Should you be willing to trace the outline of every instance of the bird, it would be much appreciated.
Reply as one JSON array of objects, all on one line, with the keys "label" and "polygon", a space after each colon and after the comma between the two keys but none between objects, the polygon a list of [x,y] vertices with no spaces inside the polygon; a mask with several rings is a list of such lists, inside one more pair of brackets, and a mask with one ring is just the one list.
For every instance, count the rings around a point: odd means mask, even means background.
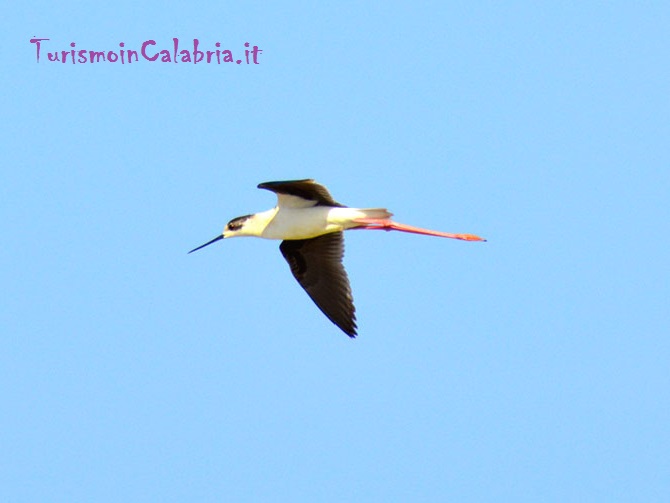
[{"label": "bird", "polygon": [[487,241],[481,237],[471,234],[455,234],[419,228],[391,221],[392,214],[385,208],[355,208],[346,206],[336,201],[325,186],[312,179],[299,180],[261,182],[257,187],[274,192],[277,197],[277,205],[270,210],[236,217],[229,221],[220,235],[187,253],[192,253],[225,238],[249,236],[281,241],[279,248],[293,276],[327,318],[351,338],[357,337],[357,328],[354,303],[348,275],[343,265],[344,247],[343,231],[355,229],[397,231],[469,241]]}]

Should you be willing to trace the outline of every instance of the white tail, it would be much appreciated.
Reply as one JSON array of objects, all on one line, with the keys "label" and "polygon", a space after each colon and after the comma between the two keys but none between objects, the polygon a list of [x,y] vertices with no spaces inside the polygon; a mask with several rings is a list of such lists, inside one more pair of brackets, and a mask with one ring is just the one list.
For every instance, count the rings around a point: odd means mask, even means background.
[{"label": "white tail", "polygon": [[365,218],[382,219],[388,219],[394,215],[385,208],[360,208],[357,210],[365,214]]}]

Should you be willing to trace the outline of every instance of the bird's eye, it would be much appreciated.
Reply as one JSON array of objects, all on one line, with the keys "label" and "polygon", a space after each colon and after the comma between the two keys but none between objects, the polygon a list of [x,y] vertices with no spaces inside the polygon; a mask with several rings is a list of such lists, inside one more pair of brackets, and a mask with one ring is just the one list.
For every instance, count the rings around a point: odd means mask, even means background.
[{"label": "bird's eye", "polygon": [[238,230],[243,227],[244,223],[249,217],[249,215],[244,215],[246,216],[238,217],[230,221],[227,226],[229,230],[233,231]]}]

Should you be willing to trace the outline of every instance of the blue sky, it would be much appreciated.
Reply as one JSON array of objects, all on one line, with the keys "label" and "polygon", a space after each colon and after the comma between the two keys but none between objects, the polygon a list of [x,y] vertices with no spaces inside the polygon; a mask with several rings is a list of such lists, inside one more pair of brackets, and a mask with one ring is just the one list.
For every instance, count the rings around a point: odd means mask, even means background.
[{"label": "blue sky", "polygon": [[[670,8],[665,3],[597,2],[350,2],[216,3],[189,6],[174,2],[87,4],[68,2],[13,4],[5,9],[1,195],[3,245],[0,249],[2,350],[0,499],[6,501],[667,501],[670,497],[669,249],[670,137]],[[254,188],[260,182],[308,177],[322,181],[344,205],[388,207],[400,222],[446,231],[480,233],[488,243],[469,243],[396,233],[348,232],[345,259],[358,311],[359,338],[352,341],[324,318],[293,279],[274,242],[249,239],[224,241],[190,256],[185,252],[215,236],[232,217],[273,207],[274,195]],[[258,65],[162,63],[37,64],[31,37],[50,38],[43,50],[118,50],[120,42],[136,50],[146,39],[171,49],[172,39],[240,52],[246,41],[262,49]]]}]

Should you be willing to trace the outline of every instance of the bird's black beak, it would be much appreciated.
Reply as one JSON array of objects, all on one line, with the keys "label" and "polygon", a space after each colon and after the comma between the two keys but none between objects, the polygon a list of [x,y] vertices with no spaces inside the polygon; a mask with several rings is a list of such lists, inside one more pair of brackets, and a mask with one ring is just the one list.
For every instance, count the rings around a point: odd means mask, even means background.
[{"label": "bird's black beak", "polygon": [[189,254],[200,249],[205,247],[215,242],[224,238],[224,236],[222,235],[220,235],[215,238],[204,244],[188,252]]}]

